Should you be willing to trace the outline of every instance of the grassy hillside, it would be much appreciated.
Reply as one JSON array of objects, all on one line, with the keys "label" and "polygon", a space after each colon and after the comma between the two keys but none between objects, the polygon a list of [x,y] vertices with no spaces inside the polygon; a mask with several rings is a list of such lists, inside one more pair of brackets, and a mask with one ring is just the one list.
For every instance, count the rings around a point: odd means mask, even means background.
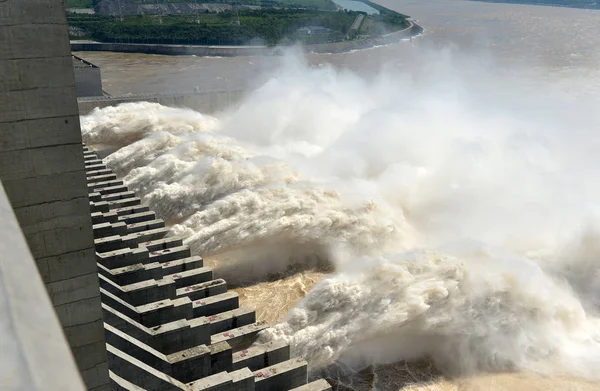
[{"label": "grassy hillside", "polygon": [[[343,10],[337,11],[334,3],[329,0],[275,0],[270,2],[271,6],[257,9],[245,9],[227,10],[220,12],[207,12],[168,15],[146,14],[136,14],[136,5],[132,5],[134,12],[116,15],[109,12],[91,15],[85,14],[68,14],[71,39],[90,39],[102,42],[115,42],[161,44],[218,45],[252,45],[261,44],[274,45],[278,44],[287,45],[295,42],[310,43],[334,42],[371,36],[376,36],[404,28],[408,23],[405,16],[378,6],[381,14],[367,15],[361,12]],[[350,28],[361,14],[365,17],[359,30]],[[237,0],[237,5],[241,2],[256,2],[263,6],[268,0]],[[300,29],[309,26],[319,26],[323,29]],[[136,0],[140,2],[150,2],[155,4],[157,0]],[[232,3],[231,0],[211,0],[217,2]],[[95,2],[99,0],[70,0],[74,1],[89,1]],[[171,2],[176,0],[158,0]],[[329,9],[329,4],[333,6],[333,10]],[[282,7],[284,1],[288,6]]]},{"label": "grassy hillside", "polygon": [[[196,15],[176,16],[138,15],[125,17],[121,19],[109,16],[95,15],[69,15],[69,26],[80,35],[71,37],[79,39],[87,38],[103,42],[114,42],[176,44],[241,45],[263,43],[270,45],[281,44],[288,44],[298,41],[306,43],[332,42],[344,40],[359,13],[350,11],[326,12],[311,10],[293,10],[262,9],[233,12],[207,13]],[[405,19],[383,15],[374,15],[364,18],[368,21],[361,30],[361,34],[376,35],[402,28],[406,25]],[[314,35],[308,37],[298,33],[298,29],[305,26],[321,26],[331,30],[326,34]]]}]

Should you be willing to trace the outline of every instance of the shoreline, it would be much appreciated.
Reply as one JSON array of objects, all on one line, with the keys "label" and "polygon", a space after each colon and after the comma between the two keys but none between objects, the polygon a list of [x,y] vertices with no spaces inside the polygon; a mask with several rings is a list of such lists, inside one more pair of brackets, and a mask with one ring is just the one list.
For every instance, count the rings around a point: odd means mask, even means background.
[{"label": "shoreline", "polygon": [[[112,43],[91,42],[71,41],[71,52],[96,51],[169,55],[193,55],[207,57],[261,56],[273,56],[282,55],[284,50],[294,46],[277,46],[273,47],[263,46],[225,46],[203,45],[182,45],[148,44]],[[367,39],[352,41],[344,41],[320,44],[303,45],[301,49],[308,53],[325,54],[333,54],[365,49],[397,42],[407,38],[413,38],[419,36],[424,30],[421,26],[409,20],[410,25],[403,29],[381,36]]]}]

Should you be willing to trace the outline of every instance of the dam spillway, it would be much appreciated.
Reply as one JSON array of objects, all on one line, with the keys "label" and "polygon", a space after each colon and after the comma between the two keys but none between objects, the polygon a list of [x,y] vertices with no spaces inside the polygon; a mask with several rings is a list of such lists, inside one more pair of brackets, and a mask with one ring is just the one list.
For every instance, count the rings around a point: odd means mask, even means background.
[{"label": "dam spillway", "polygon": [[205,267],[201,256],[192,256],[188,247],[177,236],[167,236],[169,229],[133,192],[129,190],[92,150],[83,145],[100,288],[110,379],[114,389],[135,390],[143,389],[152,390],[282,390],[324,391],[332,389],[326,381],[320,380],[307,384],[308,372],[306,360],[290,356],[290,345],[271,342],[261,346],[252,346],[257,334],[269,326],[264,322],[257,321],[254,310],[239,307],[238,293],[228,291],[226,280],[214,278],[212,269]]}]

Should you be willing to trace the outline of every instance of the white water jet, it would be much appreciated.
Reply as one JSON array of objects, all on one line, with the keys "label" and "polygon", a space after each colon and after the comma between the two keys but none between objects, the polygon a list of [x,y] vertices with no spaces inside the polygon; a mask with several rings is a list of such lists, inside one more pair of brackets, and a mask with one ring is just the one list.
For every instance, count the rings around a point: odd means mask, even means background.
[{"label": "white water jet", "polygon": [[261,341],[284,339],[315,368],[340,360],[359,365],[432,355],[438,365],[454,374],[512,369],[598,378],[596,367],[600,366],[600,340],[597,314],[599,287],[597,233],[600,166],[597,100],[577,98],[550,87],[495,74],[464,59],[455,64],[450,55],[437,59],[432,67],[409,74],[383,73],[369,82],[356,75],[326,67],[311,69],[298,58],[287,58],[279,72],[240,107],[215,119],[189,110],[167,108],[153,103],[134,103],[96,111],[81,119],[85,143],[117,149],[105,161],[144,199],[197,254],[234,257],[240,261],[225,274],[236,281],[261,278],[297,263],[310,267],[324,258],[336,266],[336,273],[315,286],[284,322],[261,334]]}]

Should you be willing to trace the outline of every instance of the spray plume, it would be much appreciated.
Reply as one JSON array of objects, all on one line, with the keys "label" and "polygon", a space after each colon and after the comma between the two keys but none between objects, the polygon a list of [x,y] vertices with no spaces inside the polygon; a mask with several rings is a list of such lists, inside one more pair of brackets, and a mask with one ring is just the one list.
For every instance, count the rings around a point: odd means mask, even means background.
[{"label": "spray plume", "polygon": [[299,56],[286,56],[279,71],[239,107],[214,118],[188,110],[169,108],[151,103],[135,103],[97,110],[82,119],[84,142],[114,150],[105,161],[149,204],[196,253],[239,260],[221,271],[236,283],[254,281],[297,264],[308,269],[324,262],[335,267],[335,273],[316,285],[285,320],[262,334],[259,343],[276,339],[285,340],[316,369],[336,361],[358,365],[431,356],[440,368],[454,374],[501,370],[530,370],[595,378],[600,364],[600,326],[598,318],[598,235],[599,164],[596,101],[581,99],[549,87],[497,74],[474,62],[436,53],[430,66],[409,73],[385,72],[368,79],[329,67],[311,68]]}]

